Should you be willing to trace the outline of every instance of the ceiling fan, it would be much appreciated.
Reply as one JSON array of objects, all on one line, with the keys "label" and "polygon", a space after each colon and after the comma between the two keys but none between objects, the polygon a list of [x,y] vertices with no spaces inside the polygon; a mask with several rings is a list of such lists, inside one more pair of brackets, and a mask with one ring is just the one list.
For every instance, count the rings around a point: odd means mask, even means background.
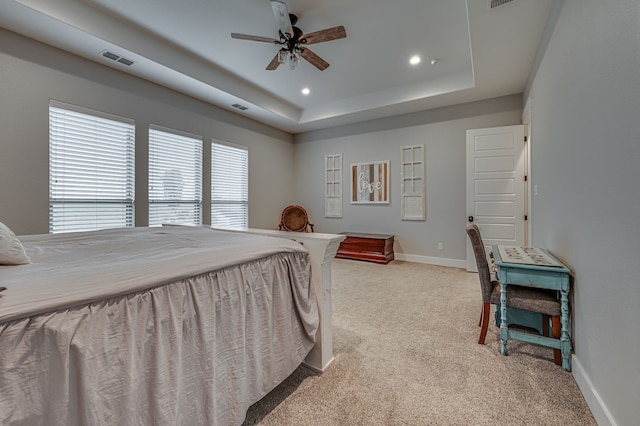
[{"label": "ceiling fan", "polygon": [[314,44],[339,39],[346,37],[346,32],[344,26],[338,26],[310,33],[303,33],[301,29],[295,26],[297,19],[296,15],[288,13],[286,4],[282,1],[278,0],[271,0],[271,5],[279,26],[279,39],[234,33],[231,34],[231,38],[272,43],[282,46],[268,65],[265,70],[273,70],[277,69],[279,65],[288,61],[291,69],[295,69],[301,57],[321,71],[329,67],[329,63],[306,47],[306,45]]}]

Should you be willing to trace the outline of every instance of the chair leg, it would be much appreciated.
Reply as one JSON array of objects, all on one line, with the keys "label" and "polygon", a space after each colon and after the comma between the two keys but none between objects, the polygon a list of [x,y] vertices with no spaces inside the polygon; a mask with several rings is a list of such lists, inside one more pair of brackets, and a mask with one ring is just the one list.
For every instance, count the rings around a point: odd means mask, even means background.
[{"label": "chair leg", "polygon": [[[559,316],[552,316],[552,337],[555,339],[560,339],[561,335],[561,324]],[[554,349],[554,362],[557,366],[562,364],[561,353],[560,349]]]},{"label": "chair leg", "polygon": [[544,314],[541,315],[542,319],[542,335],[545,337],[549,337],[549,316]]},{"label": "chair leg", "polygon": [[488,328],[489,319],[490,313],[490,303],[484,301],[481,313],[481,318],[480,322],[481,330],[478,342],[480,344],[485,344],[485,340]]}]

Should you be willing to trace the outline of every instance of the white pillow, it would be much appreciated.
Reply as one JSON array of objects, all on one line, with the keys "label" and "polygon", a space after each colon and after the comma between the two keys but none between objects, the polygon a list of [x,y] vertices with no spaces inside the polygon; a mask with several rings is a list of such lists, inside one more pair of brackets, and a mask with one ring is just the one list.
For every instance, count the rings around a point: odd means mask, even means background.
[{"label": "white pillow", "polygon": [[31,263],[30,259],[26,254],[22,244],[12,231],[4,224],[0,221],[0,265],[18,265]]}]

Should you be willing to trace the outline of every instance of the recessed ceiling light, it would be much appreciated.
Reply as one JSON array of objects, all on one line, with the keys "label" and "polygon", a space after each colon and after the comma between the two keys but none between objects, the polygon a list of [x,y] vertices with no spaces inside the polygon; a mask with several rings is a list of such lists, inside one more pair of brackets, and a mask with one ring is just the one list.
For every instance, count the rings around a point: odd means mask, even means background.
[{"label": "recessed ceiling light", "polygon": [[311,94],[310,93],[310,89],[306,87],[302,89],[302,94],[307,95]]},{"label": "recessed ceiling light", "polygon": [[440,61],[437,59],[432,59],[430,62],[431,65],[434,65],[438,63]]},{"label": "recessed ceiling light", "polygon": [[420,56],[416,55],[412,56],[409,61],[411,63],[409,64],[415,65],[419,64],[421,60]]}]

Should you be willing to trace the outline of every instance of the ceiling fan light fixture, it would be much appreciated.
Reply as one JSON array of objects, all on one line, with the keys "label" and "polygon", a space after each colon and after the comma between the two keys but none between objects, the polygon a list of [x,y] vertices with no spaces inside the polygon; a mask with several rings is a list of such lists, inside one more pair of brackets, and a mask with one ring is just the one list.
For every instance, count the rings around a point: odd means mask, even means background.
[{"label": "ceiling fan light fixture", "polygon": [[278,63],[282,64],[282,63],[286,62],[287,56],[287,52],[285,49],[281,49],[278,53]]},{"label": "ceiling fan light fixture", "polygon": [[290,69],[295,70],[299,62],[300,58],[300,50],[297,48],[295,48],[290,52],[289,57],[289,61]]}]

